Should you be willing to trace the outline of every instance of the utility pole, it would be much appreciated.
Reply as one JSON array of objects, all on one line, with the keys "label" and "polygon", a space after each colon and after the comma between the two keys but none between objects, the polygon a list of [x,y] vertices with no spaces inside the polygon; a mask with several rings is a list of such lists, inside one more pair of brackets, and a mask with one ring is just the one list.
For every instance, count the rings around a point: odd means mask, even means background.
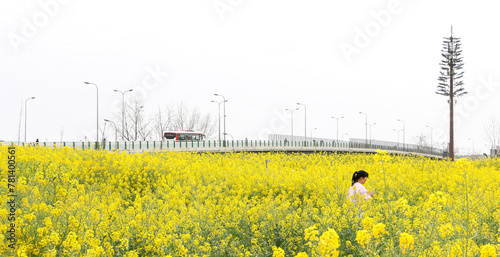
[{"label": "utility pole", "polygon": [[450,37],[445,37],[443,43],[442,55],[443,59],[440,64],[441,68],[440,75],[438,79],[439,82],[436,93],[448,97],[448,101],[450,113],[450,120],[449,122],[450,126],[449,149],[449,158],[454,162],[454,105],[456,101],[455,99],[467,93],[464,88],[462,78],[464,72],[457,72],[463,68],[463,57],[461,57],[461,47],[460,38],[453,37],[453,29],[451,26],[451,33]]}]

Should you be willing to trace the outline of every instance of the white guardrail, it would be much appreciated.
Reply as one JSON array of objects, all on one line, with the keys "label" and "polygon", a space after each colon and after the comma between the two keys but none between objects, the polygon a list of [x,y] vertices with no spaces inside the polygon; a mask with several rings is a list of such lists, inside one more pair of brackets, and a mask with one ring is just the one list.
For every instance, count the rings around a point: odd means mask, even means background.
[{"label": "white guardrail", "polygon": [[426,148],[418,149],[408,149],[398,146],[392,146],[341,141],[342,142],[292,141],[254,140],[228,140],[224,141],[214,140],[206,140],[204,141],[185,141],[181,142],[177,141],[114,141],[102,143],[90,142],[41,142],[37,143],[11,142],[3,142],[3,144],[10,144],[24,146],[33,146],[53,148],[54,147],[68,147],[76,149],[99,149],[113,151],[141,152],[158,150],[159,151],[186,151],[215,152],[238,151],[335,151],[374,152],[378,149],[387,151],[391,153],[412,154],[424,155],[431,157],[444,157],[443,150]]}]

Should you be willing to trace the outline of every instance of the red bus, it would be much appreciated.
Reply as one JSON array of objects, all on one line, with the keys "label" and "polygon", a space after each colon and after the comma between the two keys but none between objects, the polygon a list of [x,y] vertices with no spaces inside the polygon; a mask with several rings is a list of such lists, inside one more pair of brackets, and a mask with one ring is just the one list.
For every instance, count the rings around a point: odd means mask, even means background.
[{"label": "red bus", "polygon": [[188,131],[173,131],[169,132],[165,132],[163,137],[167,140],[172,141],[201,141],[203,140],[205,136],[204,134],[200,132]]}]

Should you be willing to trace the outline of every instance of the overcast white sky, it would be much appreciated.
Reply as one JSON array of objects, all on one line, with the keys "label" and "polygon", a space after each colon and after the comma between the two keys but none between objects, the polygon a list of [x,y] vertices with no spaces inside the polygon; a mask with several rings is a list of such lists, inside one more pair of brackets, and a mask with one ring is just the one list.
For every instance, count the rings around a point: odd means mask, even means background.
[{"label": "overcast white sky", "polygon": [[[315,127],[314,136],[336,139],[336,123],[332,116],[345,116],[339,123],[339,134],[357,138],[365,138],[365,116],[358,113],[367,113],[369,123],[376,123],[372,128],[372,138],[397,142],[397,130],[405,123],[407,143],[414,143],[413,138],[419,135],[430,137],[432,126],[434,142],[448,141],[448,107],[445,96],[435,95],[443,37],[450,35],[450,25],[454,26],[454,35],[462,38],[466,90],[471,94],[459,99],[457,107],[456,145],[465,153],[471,151],[473,141],[476,152],[486,152],[488,148],[484,135],[484,123],[492,116],[499,116],[500,76],[500,52],[496,50],[500,37],[498,7],[497,1],[427,1],[391,0],[349,1],[317,0],[304,1],[284,0],[216,0],[194,1],[148,0],[143,1],[51,0],[32,1],[0,0],[0,81],[2,96],[0,102],[0,140],[18,140],[21,106],[22,108],[21,140],[24,140],[24,105],[26,98],[37,97],[28,102],[27,140],[59,141],[62,129],[64,142],[96,138],[96,91],[94,86],[82,84],[87,80],[99,86],[99,118],[113,119],[120,105],[121,95],[112,91],[133,88],[146,94],[145,112],[151,114],[161,106],[182,103],[217,116],[217,105],[210,100],[220,100],[212,95],[218,93],[226,96],[227,132],[239,139],[267,138],[268,133],[290,133],[289,114],[283,109],[297,107],[297,101],[307,105],[307,135]],[[302,106],[294,114],[294,135],[304,135],[304,110]]]}]

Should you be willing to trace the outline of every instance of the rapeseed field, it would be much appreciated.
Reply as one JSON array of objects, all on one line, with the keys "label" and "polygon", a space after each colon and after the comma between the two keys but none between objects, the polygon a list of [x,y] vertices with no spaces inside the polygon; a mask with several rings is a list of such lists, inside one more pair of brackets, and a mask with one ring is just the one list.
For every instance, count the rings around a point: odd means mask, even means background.
[{"label": "rapeseed field", "polygon": [[[500,251],[500,164],[499,159],[446,161],[413,156],[392,156],[381,152],[373,155],[353,154],[243,153],[209,154],[165,152],[134,154],[64,148],[16,147],[15,198],[15,221],[9,220],[12,210],[8,203],[9,199],[8,146],[0,146],[1,174],[0,196],[2,204],[0,210],[1,239],[0,256],[27,256],[496,256]],[[362,169],[370,174],[365,186],[370,190],[377,189],[374,197],[357,205],[346,199],[353,172]],[[11,250],[8,230],[15,224],[15,249]]]}]

